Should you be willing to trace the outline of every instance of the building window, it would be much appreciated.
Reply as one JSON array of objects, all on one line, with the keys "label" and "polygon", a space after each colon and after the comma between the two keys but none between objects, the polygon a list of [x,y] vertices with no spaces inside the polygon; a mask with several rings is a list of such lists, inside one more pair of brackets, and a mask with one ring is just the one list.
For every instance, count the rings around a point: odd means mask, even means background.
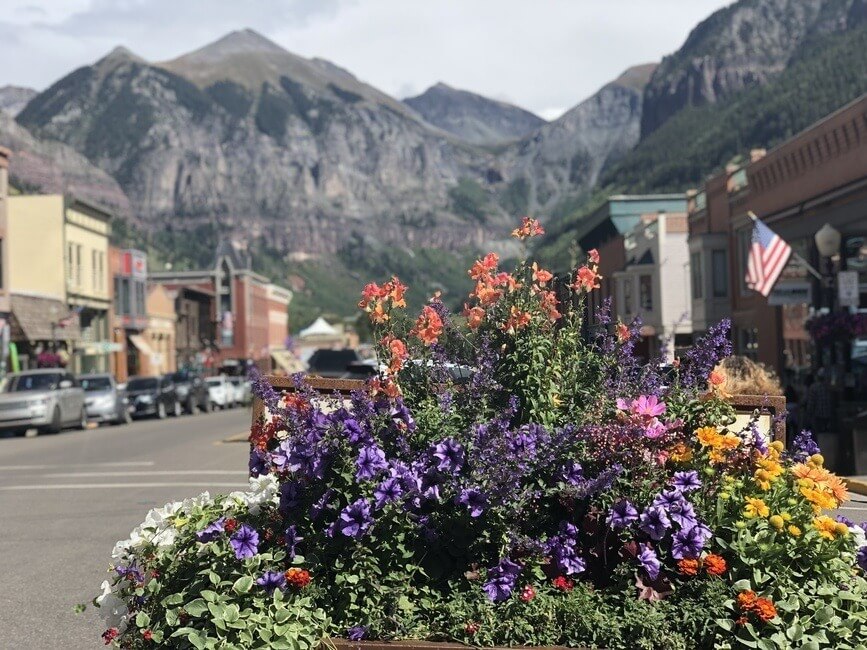
[{"label": "building window", "polygon": [[91,259],[91,286],[94,291],[97,291],[99,288],[98,273],[98,263],[97,261],[98,253],[96,250],[92,250]]},{"label": "building window", "polygon": [[754,328],[738,328],[737,346],[738,354],[754,359],[758,358],[758,329]]},{"label": "building window", "polygon": [[752,292],[746,285],[746,274],[749,255],[752,244],[752,228],[748,227],[737,231],[738,255],[739,285],[741,295],[745,296]]},{"label": "building window", "polygon": [[74,246],[71,244],[67,244],[66,256],[67,260],[67,283],[71,285],[74,283],[75,276],[74,273]]},{"label": "building window", "polygon": [[75,245],[75,285],[80,287],[82,283],[83,276],[82,263],[82,245]]},{"label": "building window", "polygon": [[713,298],[724,298],[728,296],[728,264],[727,255],[725,250],[712,250],[712,272]]},{"label": "building window", "polygon": [[646,274],[639,276],[639,298],[641,309],[644,311],[653,311],[653,294],[652,275]]},{"label": "building window", "polygon": [[692,287],[692,298],[695,300],[700,300],[703,296],[703,284],[702,261],[701,252],[696,252],[691,255],[690,263]]},{"label": "building window", "polygon": [[625,315],[630,316],[634,313],[633,308],[633,286],[632,276],[628,276],[622,280],[622,290],[624,313]]}]

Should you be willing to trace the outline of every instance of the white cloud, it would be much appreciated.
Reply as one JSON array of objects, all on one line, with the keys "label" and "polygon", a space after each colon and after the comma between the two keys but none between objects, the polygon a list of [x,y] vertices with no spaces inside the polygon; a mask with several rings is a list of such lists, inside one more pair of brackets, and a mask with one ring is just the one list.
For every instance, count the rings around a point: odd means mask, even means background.
[{"label": "white cloud", "polygon": [[515,103],[545,116],[575,105],[631,65],[653,61],[679,48],[694,25],[725,4],[727,0],[535,0],[431,0],[260,0],[254,3],[231,0],[66,0],[7,0],[7,8],[0,18],[0,37],[7,59],[15,63],[0,68],[0,82],[43,88],[79,66],[91,63],[120,43],[149,60],[165,60],[214,40],[231,30],[250,26],[294,52],[328,59],[392,95],[403,97],[410,88],[416,93],[439,81],[492,97],[509,97]]}]

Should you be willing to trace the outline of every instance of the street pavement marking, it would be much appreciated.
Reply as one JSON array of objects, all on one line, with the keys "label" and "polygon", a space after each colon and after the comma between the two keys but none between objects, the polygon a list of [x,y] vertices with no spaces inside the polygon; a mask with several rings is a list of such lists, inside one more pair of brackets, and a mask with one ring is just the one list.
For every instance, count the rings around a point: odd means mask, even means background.
[{"label": "street pavement marking", "polygon": [[153,471],[135,471],[113,472],[86,472],[54,473],[42,474],[38,478],[88,478],[111,477],[142,476],[201,475],[238,475],[249,476],[248,472],[236,470],[155,470]]},{"label": "street pavement marking", "polygon": [[92,463],[70,464],[29,465],[10,465],[0,466],[0,471],[21,470],[65,469],[80,467],[147,467],[155,465],[155,461],[143,461],[139,462],[102,462]]},{"label": "street pavement marking", "polygon": [[864,512],[867,511],[867,504],[864,504],[863,507],[853,507],[849,506],[839,507],[835,509],[837,510],[851,510]]},{"label": "street pavement marking", "polygon": [[215,483],[204,481],[199,482],[175,482],[153,483],[111,483],[77,484],[33,485],[0,486],[0,491],[56,490],[61,489],[107,489],[130,488],[151,488],[174,487],[228,487],[240,489],[248,487],[246,483],[232,482],[219,482]]}]

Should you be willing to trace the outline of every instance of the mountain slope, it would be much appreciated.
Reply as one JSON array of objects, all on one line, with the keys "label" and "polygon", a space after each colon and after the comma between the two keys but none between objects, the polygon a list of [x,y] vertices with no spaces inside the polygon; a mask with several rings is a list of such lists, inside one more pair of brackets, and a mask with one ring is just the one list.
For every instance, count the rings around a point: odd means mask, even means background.
[{"label": "mountain slope", "polygon": [[0,111],[5,112],[12,116],[17,115],[32,98],[38,94],[36,90],[30,88],[8,85],[0,88]]},{"label": "mountain slope", "polygon": [[169,222],[180,228],[209,223],[252,237],[268,235],[277,249],[317,254],[335,252],[346,235],[353,231],[391,241],[422,241],[445,248],[478,242],[506,227],[502,211],[493,211],[482,225],[452,212],[448,190],[465,177],[487,184],[489,166],[496,162],[489,153],[474,149],[427,125],[410,109],[332,65],[291,55],[264,38],[247,31],[234,33],[209,46],[171,62],[153,65],[119,49],[93,65],[75,71],[32,100],[17,119],[31,130],[73,146],[118,180],[133,202],[147,229],[159,229]]},{"label": "mountain slope", "polygon": [[519,138],[545,124],[545,120],[524,109],[463,90],[459,90],[439,82],[420,95],[404,99],[404,103],[416,111],[428,122],[470,143],[480,145],[498,145]]},{"label": "mountain slope", "polygon": [[742,0],[716,12],[696,27],[679,50],[662,61],[646,89],[641,127],[642,137],[646,137],[681,110],[724,100],[752,87],[764,85],[787,67],[792,56],[804,45],[827,34],[843,32],[859,24],[863,19],[867,2],[863,0]]},{"label": "mountain slope", "polygon": [[58,142],[40,140],[15,121],[10,114],[0,110],[0,144],[12,150],[9,170],[11,183],[22,190],[46,193],[68,193],[111,209],[122,217],[131,217],[132,211],[128,198],[115,180],[108,174],[94,165],[74,149]]},{"label": "mountain slope", "polygon": [[551,212],[562,202],[591,189],[603,169],[630,151],[639,140],[643,90],[656,64],[646,64],[632,68],[556,120],[544,125],[532,134],[505,149],[501,156],[504,168],[508,171],[509,187],[502,195],[501,202],[509,212],[540,211]]}]

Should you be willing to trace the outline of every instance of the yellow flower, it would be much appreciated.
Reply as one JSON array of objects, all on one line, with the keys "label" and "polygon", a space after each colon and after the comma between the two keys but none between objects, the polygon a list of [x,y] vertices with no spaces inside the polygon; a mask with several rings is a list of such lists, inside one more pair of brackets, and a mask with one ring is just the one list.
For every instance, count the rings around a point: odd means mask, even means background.
[{"label": "yellow flower", "polygon": [[813,524],[814,528],[819,532],[820,536],[830,540],[834,540],[837,533],[837,522],[828,516],[821,516],[814,519]]},{"label": "yellow flower", "polygon": [[848,526],[844,523],[840,522],[836,522],[835,528],[838,535],[843,536],[849,534],[849,530]]},{"label": "yellow flower", "polygon": [[788,512],[783,512],[782,511],[781,516],[785,522],[787,522],[791,521],[792,517]]},{"label": "yellow flower", "polygon": [[799,537],[802,533],[801,529],[796,526],[797,525],[792,524],[788,526],[788,531],[791,535],[795,537]]},{"label": "yellow flower", "polygon": [[769,522],[776,530],[782,530],[785,524],[783,517],[779,515],[773,515],[769,518]]},{"label": "yellow flower", "polygon": [[783,442],[778,440],[774,440],[770,445],[770,448],[773,449],[779,453],[780,453],[785,450],[783,449],[785,448]]},{"label": "yellow flower", "polygon": [[808,463],[817,467],[822,467],[824,463],[824,457],[820,454],[814,454],[809,458]]},{"label": "yellow flower", "polygon": [[683,443],[677,443],[671,450],[669,456],[670,459],[675,462],[687,462],[692,459],[692,451]]},{"label": "yellow flower", "polygon": [[556,408],[558,408],[562,405],[562,401],[559,396],[555,394],[556,395],[553,395],[551,399],[552,405]]},{"label": "yellow flower", "polygon": [[747,505],[745,508],[745,517],[752,518],[758,516],[767,518],[770,512],[768,507],[762,499],[746,497]]},{"label": "yellow flower", "polygon": [[695,432],[698,440],[702,446],[715,447],[719,446],[719,440],[721,437],[717,430],[713,427],[702,427]]}]

